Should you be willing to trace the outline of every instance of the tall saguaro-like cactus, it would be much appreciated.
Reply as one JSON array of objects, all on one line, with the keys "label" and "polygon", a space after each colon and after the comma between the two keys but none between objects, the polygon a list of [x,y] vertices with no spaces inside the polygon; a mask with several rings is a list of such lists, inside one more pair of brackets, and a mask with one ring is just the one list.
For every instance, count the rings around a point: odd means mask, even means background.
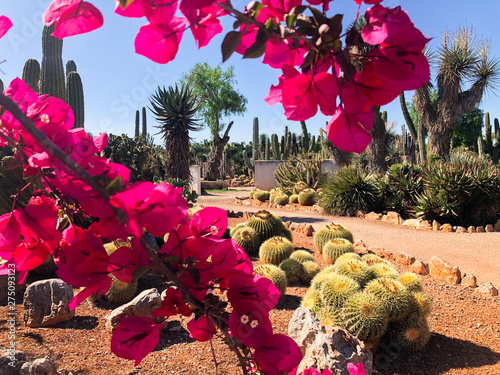
[{"label": "tall saguaro-like cactus", "polygon": [[254,117],[253,122],[253,126],[252,155],[253,161],[255,161],[261,159],[260,155],[259,144],[259,122],[258,117]]},{"label": "tall saguaro-like cactus", "polygon": [[28,84],[28,85],[33,91],[38,92],[39,88],[40,70],[40,65],[38,60],[32,58],[27,60],[24,66],[22,76],[22,80]]},{"label": "tall saguaro-like cactus", "polygon": [[83,87],[81,79],[79,74],[75,71],[71,71],[67,76],[67,103],[69,104],[73,111],[75,119],[74,128],[79,128],[84,127],[84,98]]},{"label": "tall saguaro-like cactus", "polygon": [[56,97],[62,100],[66,100],[65,81],[64,67],[62,55],[63,40],[52,36],[55,25],[47,27],[45,25],[42,32],[42,61],[40,75],[39,90],[39,94],[47,94],[50,96]]}]

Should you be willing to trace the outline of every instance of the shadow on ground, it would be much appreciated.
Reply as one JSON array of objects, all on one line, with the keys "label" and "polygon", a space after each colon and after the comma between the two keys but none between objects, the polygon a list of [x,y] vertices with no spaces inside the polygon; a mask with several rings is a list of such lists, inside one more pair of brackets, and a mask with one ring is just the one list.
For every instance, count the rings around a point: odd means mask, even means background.
[{"label": "shadow on ground", "polygon": [[310,223],[314,223],[326,220],[323,218],[325,217],[312,217],[294,216],[280,215],[281,218],[283,222],[292,221],[290,222]]},{"label": "shadow on ground", "polygon": [[[390,345],[379,348],[374,358],[375,375],[438,375],[449,371],[455,369],[465,368],[470,369],[497,364],[500,360],[500,353],[495,352],[488,348],[466,341],[460,339],[452,338],[439,334],[433,333],[431,340],[423,351],[411,354],[401,353],[396,346]],[[433,367],[429,367],[429,363],[433,363]]]}]

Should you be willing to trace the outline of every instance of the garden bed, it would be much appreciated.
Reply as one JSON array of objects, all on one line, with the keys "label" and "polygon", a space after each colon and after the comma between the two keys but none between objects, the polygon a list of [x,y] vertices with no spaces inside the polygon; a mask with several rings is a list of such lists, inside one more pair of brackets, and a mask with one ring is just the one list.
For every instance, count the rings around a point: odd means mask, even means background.
[{"label": "garden bed", "polygon": [[[144,359],[139,367],[134,368],[132,361],[123,360],[113,355],[110,350],[110,336],[105,327],[104,317],[115,307],[102,303],[92,306],[85,302],[76,309],[76,317],[69,322],[46,328],[27,328],[22,321],[23,312],[22,297],[18,296],[16,334],[17,349],[26,352],[28,359],[50,355],[59,365],[60,370],[64,369],[80,375],[101,374],[121,375],[144,374],[215,374],[209,343],[199,343],[192,340],[185,328],[188,319],[172,319],[167,330],[162,333],[159,347]],[[449,285],[425,275],[423,279],[425,291],[434,299],[434,309],[429,318],[432,337],[427,347],[421,352],[413,354],[388,353],[382,349],[375,357],[375,374],[385,375],[444,374],[462,375],[469,374],[500,374],[500,297],[495,298],[478,295],[457,285]],[[288,287],[285,297],[271,313],[271,319],[276,332],[287,333],[287,324],[308,288],[304,286]],[[217,358],[220,363],[219,375],[238,375],[242,372],[236,365],[235,356],[227,350],[222,342],[215,340],[214,345]],[[6,319],[7,307],[4,299],[0,307],[0,345],[9,342]],[[294,246],[314,250],[313,238],[294,232]],[[322,268],[326,265],[317,251],[314,256]],[[242,222],[244,218],[231,218],[230,225]],[[142,288],[151,288],[151,284],[143,282]]]}]

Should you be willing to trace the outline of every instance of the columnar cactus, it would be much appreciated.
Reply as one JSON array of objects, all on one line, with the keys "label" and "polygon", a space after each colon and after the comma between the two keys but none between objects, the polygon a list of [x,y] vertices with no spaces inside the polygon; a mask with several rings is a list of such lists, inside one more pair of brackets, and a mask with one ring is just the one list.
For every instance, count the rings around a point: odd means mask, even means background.
[{"label": "columnar cactus", "polygon": [[146,111],[146,107],[142,107],[142,137],[145,139],[147,139],[147,120]]},{"label": "columnar cactus", "polygon": [[67,75],[71,72],[77,72],[77,68],[76,63],[72,60],[68,60],[66,64],[66,75]]},{"label": "columnar cactus", "polygon": [[140,115],[139,110],[136,110],[135,125],[135,137],[139,137],[140,133]]},{"label": "columnar cactus", "polygon": [[67,103],[69,104],[73,111],[75,119],[74,128],[84,128],[84,95],[82,82],[79,73],[72,71],[67,76]]},{"label": "columnar cactus", "polygon": [[55,37],[51,35],[55,28],[55,24],[48,26],[44,26],[42,33],[42,60],[38,94],[47,94],[50,96],[56,97],[62,100],[66,100],[64,65],[62,58],[62,54],[63,40]]},{"label": "columnar cactus", "polygon": [[23,70],[22,76],[22,80],[26,82],[33,91],[38,92],[39,88],[40,70],[40,65],[37,59],[28,59],[25,64]]}]

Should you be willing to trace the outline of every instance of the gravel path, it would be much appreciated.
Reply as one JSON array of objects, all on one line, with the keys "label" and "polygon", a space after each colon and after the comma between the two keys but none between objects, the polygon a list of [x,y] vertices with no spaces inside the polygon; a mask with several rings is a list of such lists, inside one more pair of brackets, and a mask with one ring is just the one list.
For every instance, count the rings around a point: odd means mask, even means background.
[{"label": "gravel path", "polygon": [[[316,230],[327,223],[334,222],[342,224],[349,228],[352,232],[355,240],[362,240],[369,247],[378,247],[393,251],[403,251],[415,256],[418,260],[427,261],[435,255],[451,264],[459,267],[462,273],[472,274],[476,276],[479,284],[490,281],[496,286],[500,288],[500,232],[467,234],[437,232],[428,230],[418,230],[393,224],[356,218],[325,215],[303,211],[294,211],[274,209],[284,221],[291,221],[295,223],[311,223]],[[259,207],[237,205],[235,198],[246,196],[252,188],[236,188],[228,192],[204,194],[198,197],[196,205],[211,206],[216,206],[227,210],[257,212]]]}]

